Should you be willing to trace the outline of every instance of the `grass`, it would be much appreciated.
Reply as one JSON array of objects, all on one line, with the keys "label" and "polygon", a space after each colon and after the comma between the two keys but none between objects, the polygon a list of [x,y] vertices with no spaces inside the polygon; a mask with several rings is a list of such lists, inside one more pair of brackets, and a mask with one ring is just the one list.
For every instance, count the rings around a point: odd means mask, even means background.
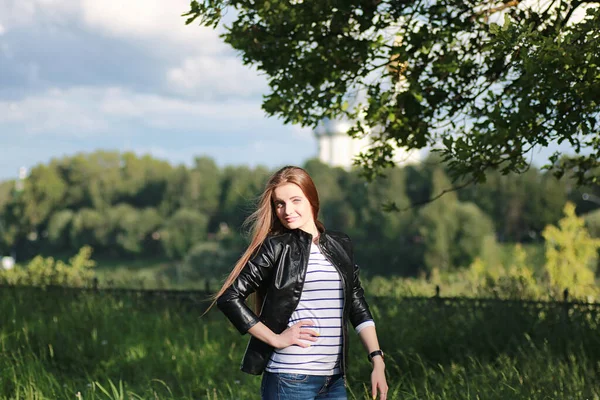
[{"label": "grass", "polygon": [[[71,295],[66,292],[25,288],[0,290],[0,399],[257,399],[261,378],[241,373],[238,368],[248,337],[239,335],[218,311],[212,311],[201,319],[202,307],[159,299],[148,300],[132,295],[117,297],[94,293]],[[500,305],[496,308],[473,310],[427,306],[423,303],[391,301],[372,305],[382,347],[387,353],[386,366],[392,399],[600,399],[600,340],[597,314],[567,321],[561,313],[540,312]],[[370,399],[368,386],[370,367],[356,335],[351,335],[351,346],[348,378],[350,399]]]}]

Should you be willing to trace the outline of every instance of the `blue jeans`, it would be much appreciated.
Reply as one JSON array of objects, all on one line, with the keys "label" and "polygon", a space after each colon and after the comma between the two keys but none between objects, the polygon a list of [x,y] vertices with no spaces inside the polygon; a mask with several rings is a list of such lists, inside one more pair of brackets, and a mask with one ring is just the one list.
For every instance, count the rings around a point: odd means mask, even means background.
[{"label": "blue jeans", "polygon": [[277,373],[272,373],[264,371],[261,386],[261,396],[262,400],[314,400],[318,399],[341,400],[347,400],[344,377],[340,374],[331,376],[320,376],[299,374]]}]

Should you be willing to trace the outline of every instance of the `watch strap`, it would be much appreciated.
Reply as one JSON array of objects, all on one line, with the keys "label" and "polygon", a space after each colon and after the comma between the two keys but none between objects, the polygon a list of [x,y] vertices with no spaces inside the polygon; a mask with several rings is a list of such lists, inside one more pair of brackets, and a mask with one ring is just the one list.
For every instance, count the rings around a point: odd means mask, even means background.
[{"label": "watch strap", "polygon": [[369,362],[372,362],[373,357],[378,356],[382,356],[380,357],[384,358],[384,353],[383,351],[379,349],[380,350],[376,350],[370,353],[369,352],[368,358]]}]

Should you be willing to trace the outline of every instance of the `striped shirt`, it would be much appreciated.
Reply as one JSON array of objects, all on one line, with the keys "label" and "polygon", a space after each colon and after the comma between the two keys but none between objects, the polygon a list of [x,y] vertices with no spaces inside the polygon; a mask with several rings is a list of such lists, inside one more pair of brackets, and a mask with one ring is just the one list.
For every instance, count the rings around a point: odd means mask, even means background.
[{"label": "striped shirt", "polygon": [[[316,342],[306,341],[312,346],[305,348],[296,345],[274,350],[265,370],[272,373],[294,373],[312,375],[331,375],[340,373],[340,364],[342,348],[342,331],[343,289],[341,279],[337,270],[321,253],[319,247],[311,243],[311,248],[303,290],[297,307],[291,316],[287,326],[291,326],[302,320],[313,320],[314,325],[304,327],[316,331],[319,335]],[[357,326],[357,331],[365,326],[374,325],[373,321],[367,321]]]}]

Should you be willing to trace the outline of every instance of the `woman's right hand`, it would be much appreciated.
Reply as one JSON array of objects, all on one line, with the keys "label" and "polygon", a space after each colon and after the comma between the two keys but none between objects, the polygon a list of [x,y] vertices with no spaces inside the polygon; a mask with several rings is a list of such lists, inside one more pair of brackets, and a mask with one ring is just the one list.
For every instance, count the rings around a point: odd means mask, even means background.
[{"label": "woman's right hand", "polygon": [[281,349],[293,345],[297,345],[304,348],[311,346],[311,344],[306,342],[316,342],[318,338],[319,333],[312,329],[306,328],[306,326],[314,326],[314,322],[310,320],[303,320],[287,328],[287,329],[277,336],[277,341],[274,347],[277,349]]}]

